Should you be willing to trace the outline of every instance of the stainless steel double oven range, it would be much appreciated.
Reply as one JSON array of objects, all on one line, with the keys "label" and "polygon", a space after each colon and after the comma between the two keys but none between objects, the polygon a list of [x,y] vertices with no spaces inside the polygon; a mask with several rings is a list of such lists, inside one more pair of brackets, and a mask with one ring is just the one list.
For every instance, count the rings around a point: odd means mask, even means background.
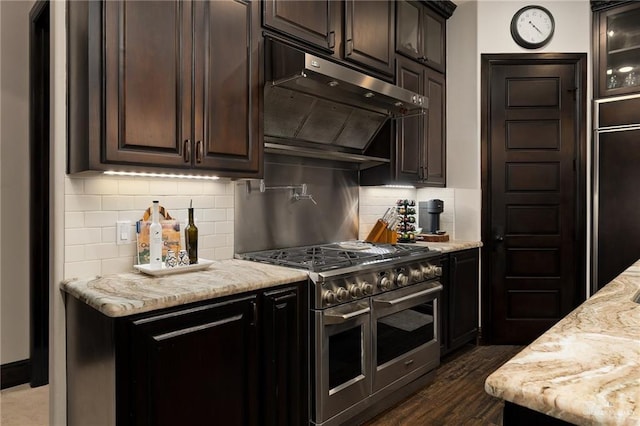
[{"label": "stainless steel double oven range", "polygon": [[442,289],[439,279],[442,273],[438,253],[417,245],[376,245],[358,242],[339,243],[246,253],[242,256],[247,259],[309,270],[310,320],[310,425],[332,425],[370,416],[387,408],[394,403],[432,380],[440,357],[438,297]]}]

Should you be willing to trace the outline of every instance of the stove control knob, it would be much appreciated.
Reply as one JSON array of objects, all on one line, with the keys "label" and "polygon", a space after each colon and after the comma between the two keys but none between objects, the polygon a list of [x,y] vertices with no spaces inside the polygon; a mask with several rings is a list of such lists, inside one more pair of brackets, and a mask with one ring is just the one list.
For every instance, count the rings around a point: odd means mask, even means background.
[{"label": "stove control knob", "polygon": [[422,268],[423,274],[425,278],[430,279],[428,278],[433,278],[435,275],[435,271],[433,266],[431,265],[430,265]]},{"label": "stove control knob", "polygon": [[422,280],[423,274],[421,270],[419,269],[415,269],[411,271],[411,276],[413,280],[414,281],[418,282]]},{"label": "stove control knob", "polygon": [[361,285],[362,290],[364,295],[370,295],[373,293],[373,289],[374,289],[372,285],[365,281]]},{"label": "stove control knob", "polygon": [[441,277],[443,272],[442,271],[442,267],[440,266],[434,266],[432,267],[434,271],[434,276],[439,277]]},{"label": "stove control knob", "polygon": [[403,286],[407,285],[409,281],[409,277],[403,273],[399,273],[396,279],[396,282],[398,286]]},{"label": "stove control knob", "polygon": [[363,291],[363,287],[355,284],[353,284],[349,286],[349,291],[350,295],[354,298],[358,298],[362,297],[364,293]]},{"label": "stove control knob", "polygon": [[336,294],[332,291],[330,290],[328,290],[323,293],[323,297],[324,301],[328,304],[333,304],[337,302],[337,298]]},{"label": "stove control knob", "polygon": [[381,290],[385,291],[390,289],[392,284],[392,282],[387,276],[383,276],[379,281],[378,285]]},{"label": "stove control knob", "polygon": [[336,293],[336,297],[338,302],[342,302],[349,298],[349,292],[343,287],[341,287],[337,289]]}]

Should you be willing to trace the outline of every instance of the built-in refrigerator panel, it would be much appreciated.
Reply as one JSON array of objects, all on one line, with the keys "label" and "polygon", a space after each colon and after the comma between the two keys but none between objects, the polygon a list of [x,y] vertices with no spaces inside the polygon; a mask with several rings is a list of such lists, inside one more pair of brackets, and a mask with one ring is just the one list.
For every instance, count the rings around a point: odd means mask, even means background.
[{"label": "built-in refrigerator panel", "polygon": [[596,291],[608,283],[640,258],[640,95],[597,100],[594,106],[594,142],[593,159],[593,253],[592,292]]}]

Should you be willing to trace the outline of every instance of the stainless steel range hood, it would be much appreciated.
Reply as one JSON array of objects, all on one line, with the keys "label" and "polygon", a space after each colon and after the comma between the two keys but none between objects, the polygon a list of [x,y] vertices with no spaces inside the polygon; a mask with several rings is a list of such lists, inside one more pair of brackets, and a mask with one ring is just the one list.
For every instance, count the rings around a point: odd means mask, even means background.
[{"label": "stainless steel range hood", "polygon": [[266,152],[363,163],[388,162],[389,159],[373,158],[363,155],[367,147],[388,119],[424,114],[428,104],[428,98],[392,84],[289,46],[283,43],[267,38],[265,44],[266,81],[264,91],[264,128]]}]

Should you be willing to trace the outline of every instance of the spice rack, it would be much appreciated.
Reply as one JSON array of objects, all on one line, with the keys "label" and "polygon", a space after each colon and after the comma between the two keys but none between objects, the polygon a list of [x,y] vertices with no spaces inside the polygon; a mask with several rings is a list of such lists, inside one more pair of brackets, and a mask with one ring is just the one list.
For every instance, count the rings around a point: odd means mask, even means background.
[{"label": "spice rack", "polygon": [[399,221],[397,232],[398,236],[398,242],[405,243],[414,243],[416,240],[415,236],[416,224],[416,205],[415,200],[399,199],[396,203]]}]

